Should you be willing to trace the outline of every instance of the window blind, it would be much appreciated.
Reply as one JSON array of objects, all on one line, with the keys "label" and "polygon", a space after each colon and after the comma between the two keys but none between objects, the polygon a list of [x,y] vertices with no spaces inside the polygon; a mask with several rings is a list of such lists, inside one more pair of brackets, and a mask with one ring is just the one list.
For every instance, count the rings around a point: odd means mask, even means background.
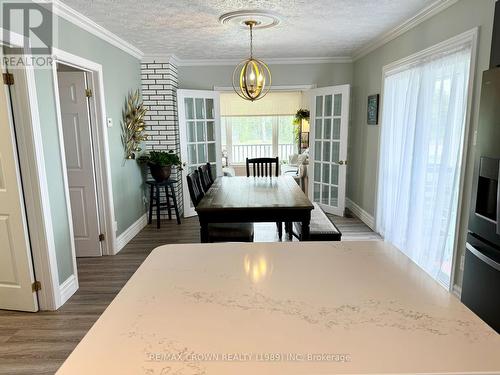
[{"label": "window blind", "polygon": [[253,102],[243,99],[235,93],[221,93],[220,97],[221,115],[224,116],[262,116],[285,115],[294,115],[302,106],[302,92],[270,92],[263,98],[257,101]]}]

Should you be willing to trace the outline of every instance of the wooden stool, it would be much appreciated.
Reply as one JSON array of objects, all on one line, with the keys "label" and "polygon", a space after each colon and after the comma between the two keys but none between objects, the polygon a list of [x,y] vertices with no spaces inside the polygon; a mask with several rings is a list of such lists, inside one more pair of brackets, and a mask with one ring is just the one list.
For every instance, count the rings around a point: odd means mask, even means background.
[{"label": "wooden stool", "polygon": [[[172,198],[173,208],[174,206],[177,222],[177,224],[181,224],[179,212],[174,189],[174,183],[179,182],[176,180],[169,179],[165,181],[160,183],[153,180],[147,181],[146,184],[150,186],[149,218],[148,220],[148,224],[152,223],[153,208],[156,207],[157,228],[160,229],[160,215],[162,207],[166,207],[168,211],[168,216],[170,221],[172,218],[171,209],[170,198]],[[165,192],[166,198],[166,202],[161,203],[160,196],[160,190],[163,186]]]}]

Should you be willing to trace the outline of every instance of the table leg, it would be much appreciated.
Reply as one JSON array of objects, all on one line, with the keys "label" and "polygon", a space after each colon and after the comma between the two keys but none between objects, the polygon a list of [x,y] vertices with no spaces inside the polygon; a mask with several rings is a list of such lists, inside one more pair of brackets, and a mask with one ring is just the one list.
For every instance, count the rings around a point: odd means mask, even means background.
[{"label": "table leg", "polygon": [[151,224],[152,222],[153,207],[154,193],[154,185],[151,185],[150,188],[150,196],[149,207],[149,211],[148,224]]},{"label": "table leg", "polygon": [[208,223],[200,220],[200,235],[201,243],[207,243],[209,242]]},{"label": "table leg", "polygon": [[166,197],[166,201],[168,213],[168,217],[170,221],[172,219],[171,210],[170,199],[168,190],[168,186],[165,186],[164,189]]},{"label": "table leg", "polygon": [[172,200],[174,207],[175,212],[177,221],[177,224],[181,224],[180,216],[179,214],[178,207],[173,184],[171,184],[170,187],[171,194]]},{"label": "table leg", "polygon": [[310,213],[307,218],[303,219],[301,224],[302,226],[301,236],[300,241],[305,241],[309,240],[310,226]]},{"label": "table leg", "polygon": [[157,225],[157,229],[161,228],[160,227],[160,215],[161,211],[160,206],[160,190],[159,186],[156,186],[156,209]]}]

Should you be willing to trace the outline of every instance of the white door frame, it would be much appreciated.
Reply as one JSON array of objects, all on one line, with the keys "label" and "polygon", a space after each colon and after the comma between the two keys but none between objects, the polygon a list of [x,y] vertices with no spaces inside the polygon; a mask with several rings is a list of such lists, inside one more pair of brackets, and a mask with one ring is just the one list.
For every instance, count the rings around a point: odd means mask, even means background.
[{"label": "white door frame", "polygon": [[87,72],[91,78],[88,83],[93,93],[95,100],[90,101],[90,106],[92,133],[95,162],[96,185],[98,198],[98,206],[101,230],[105,235],[105,239],[102,243],[102,255],[116,255],[116,237],[114,207],[112,192],[112,184],[107,132],[102,65],[76,55],[57,49],[53,47],[54,62],[52,67],[55,99],[60,150],[66,202],[70,224],[70,230],[74,265],[76,271],[76,260],[70,199],[69,198],[69,186],[66,165],[60,104],[57,73],[57,63],[68,65]]}]

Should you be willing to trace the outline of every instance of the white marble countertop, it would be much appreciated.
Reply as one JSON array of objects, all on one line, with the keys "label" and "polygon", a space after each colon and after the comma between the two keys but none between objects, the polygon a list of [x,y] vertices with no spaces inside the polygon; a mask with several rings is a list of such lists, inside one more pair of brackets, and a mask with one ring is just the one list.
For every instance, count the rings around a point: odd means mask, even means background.
[{"label": "white marble countertop", "polygon": [[99,319],[59,370],[58,374],[192,374],[484,374],[500,374],[500,337],[449,293],[429,277],[401,253],[383,242],[213,244],[169,245],[154,250]]}]

